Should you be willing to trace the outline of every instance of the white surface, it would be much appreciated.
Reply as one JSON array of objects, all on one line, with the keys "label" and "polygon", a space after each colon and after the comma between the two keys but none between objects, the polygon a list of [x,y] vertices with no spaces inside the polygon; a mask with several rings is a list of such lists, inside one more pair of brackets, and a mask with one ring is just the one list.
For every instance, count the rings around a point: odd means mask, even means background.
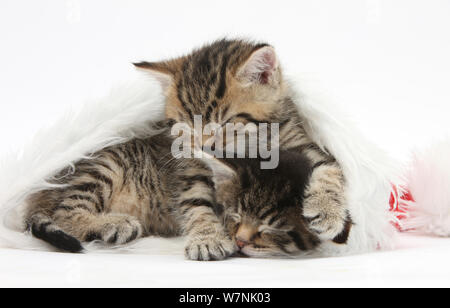
[{"label": "white surface", "polygon": [[0,287],[179,287],[211,288],[216,287],[259,287],[263,288],[294,287],[450,287],[450,239],[435,239],[407,236],[402,238],[403,245],[396,251],[381,252],[365,255],[324,259],[283,260],[243,259],[231,259],[226,261],[209,263],[185,261],[182,255],[116,255],[96,254],[78,255],[10,250],[0,249]]},{"label": "white surface", "polygon": [[[250,37],[268,41],[275,46],[287,72],[318,78],[329,85],[329,89],[342,99],[342,106],[352,111],[362,130],[394,155],[403,158],[413,146],[422,144],[449,132],[450,90],[450,2],[446,0],[365,0],[251,1],[231,0],[224,2],[205,0],[180,1],[48,0],[1,0],[0,8],[0,154],[29,140],[37,129],[57,117],[71,105],[76,105],[93,95],[103,95],[115,80],[126,79],[132,71],[130,62],[143,59],[151,61],[185,53],[206,41],[225,35]],[[186,262],[179,256],[66,255],[20,251],[0,250],[0,286],[11,286],[237,286],[377,286],[449,285],[450,269],[448,263],[450,252],[450,239],[406,238],[403,243],[411,248],[360,256],[333,259],[276,261],[241,259],[209,264]]]}]

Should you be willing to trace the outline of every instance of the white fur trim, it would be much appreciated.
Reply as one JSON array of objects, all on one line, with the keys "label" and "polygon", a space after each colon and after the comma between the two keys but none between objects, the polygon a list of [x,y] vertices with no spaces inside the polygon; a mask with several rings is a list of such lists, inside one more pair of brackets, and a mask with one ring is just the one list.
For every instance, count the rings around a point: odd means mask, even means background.
[{"label": "white fur trim", "polygon": [[298,86],[299,96],[297,100],[300,112],[304,119],[307,129],[312,137],[322,148],[327,150],[336,157],[343,169],[347,184],[347,198],[351,216],[355,224],[351,231],[348,245],[339,245],[332,243],[327,243],[321,246],[321,253],[325,255],[337,255],[368,252],[378,249],[388,249],[393,248],[396,231],[391,222],[395,218],[389,210],[389,199],[392,188],[391,184],[397,184],[402,182],[399,176],[401,170],[391,157],[364,138],[347,114],[342,109],[342,103],[320,90],[321,86],[300,77],[294,82]]},{"label": "white fur trim", "polygon": [[24,146],[22,150],[2,158],[0,162],[0,245],[4,247],[31,249],[41,249],[46,246],[42,242],[25,235],[21,232],[24,228],[21,213],[26,197],[32,193],[49,187],[47,179],[63,168],[92,153],[106,147],[123,142],[137,135],[149,134],[148,121],[163,118],[163,98],[159,84],[151,81],[146,78],[141,78],[126,85],[118,87],[103,99],[87,103],[79,110],[75,112],[69,112],[51,126],[38,132],[30,144]]}]

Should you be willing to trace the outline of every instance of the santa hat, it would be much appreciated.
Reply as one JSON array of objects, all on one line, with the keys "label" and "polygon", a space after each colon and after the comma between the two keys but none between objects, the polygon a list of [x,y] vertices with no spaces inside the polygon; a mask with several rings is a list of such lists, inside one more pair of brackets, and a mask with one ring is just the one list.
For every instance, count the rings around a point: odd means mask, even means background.
[{"label": "santa hat", "polygon": [[[120,88],[104,99],[90,102],[75,113],[71,113],[39,133],[31,143],[25,146],[21,151],[0,158],[0,246],[24,249],[52,249],[42,242],[23,233],[23,208],[27,206],[26,201],[29,194],[52,187],[48,180],[61,169],[105,147],[126,141],[137,135],[153,133],[145,130],[147,122],[159,119],[165,102],[160,89],[153,83],[148,80],[138,80],[130,85]],[[324,243],[319,250],[320,255],[328,256],[359,253],[390,248],[394,246],[393,235],[397,232],[391,221],[396,219],[389,206],[389,199],[392,189],[391,183],[398,184],[400,179],[399,165],[382,150],[365,138],[346,112],[342,111],[342,104],[329,97],[325,97],[320,89],[303,78],[295,83],[300,86],[296,100],[305,127],[315,142],[323,149],[330,152],[342,166],[346,180],[347,202],[350,214],[354,223],[347,244],[341,245],[330,242]],[[182,243],[170,240],[146,238],[119,249],[127,251],[147,253],[182,253]],[[401,222],[406,228],[417,227],[417,214],[422,212],[411,207],[408,218]],[[423,197],[416,189],[417,183],[411,180],[411,189],[416,196],[418,202]],[[394,190],[394,196],[403,196]]]}]

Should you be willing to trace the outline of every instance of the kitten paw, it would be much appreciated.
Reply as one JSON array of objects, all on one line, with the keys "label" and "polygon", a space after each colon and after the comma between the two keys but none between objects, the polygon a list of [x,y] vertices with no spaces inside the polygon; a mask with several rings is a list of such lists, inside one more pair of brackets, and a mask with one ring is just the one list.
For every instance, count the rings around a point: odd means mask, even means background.
[{"label": "kitten paw", "polygon": [[141,223],[134,217],[126,215],[114,214],[110,214],[104,216],[102,220],[102,224],[94,228],[94,230],[90,231],[86,237],[87,242],[96,240],[100,240],[106,243],[113,245],[120,245],[124,244],[129,243],[141,237],[143,233],[143,229]]},{"label": "kitten paw", "polygon": [[321,241],[335,240],[337,237],[339,242],[346,242],[351,221],[347,210],[345,194],[345,188],[343,174],[341,168],[337,165],[324,165],[315,169],[311,176],[310,183],[305,192],[305,198],[303,204],[303,215],[311,232],[315,233]]},{"label": "kitten paw", "polygon": [[348,213],[343,204],[343,202],[338,199],[332,194],[324,192],[323,194],[317,194],[304,200],[303,215],[308,224],[309,229],[319,237],[319,239],[323,241],[332,240],[339,236],[344,230],[346,223],[348,220]]},{"label": "kitten paw", "polygon": [[215,261],[222,260],[230,256],[236,252],[236,248],[234,244],[230,238],[224,235],[212,235],[208,236],[199,236],[191,238],[188,243],[185,250],[185,255],[187,259],[195,261]]}]

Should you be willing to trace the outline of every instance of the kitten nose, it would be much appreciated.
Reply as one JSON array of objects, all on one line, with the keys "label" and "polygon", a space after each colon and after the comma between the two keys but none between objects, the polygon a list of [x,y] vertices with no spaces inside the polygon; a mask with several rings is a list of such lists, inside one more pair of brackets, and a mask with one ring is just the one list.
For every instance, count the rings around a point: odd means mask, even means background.
[{"label": "kitten nose", "polygon": [[237,246],[241,249],[248,245],[248,243],[244,241],[237,239],[236,244],[237,242]]},{"label": "kitten nose", "polygon": [[242,224],[238,229],[237,233],[236,234],[236,242],[239,248],[241,248],[241,249],[251,243],[252,240],[254,236],[257,232],[256,228],[250,225],[244,224]]}]

